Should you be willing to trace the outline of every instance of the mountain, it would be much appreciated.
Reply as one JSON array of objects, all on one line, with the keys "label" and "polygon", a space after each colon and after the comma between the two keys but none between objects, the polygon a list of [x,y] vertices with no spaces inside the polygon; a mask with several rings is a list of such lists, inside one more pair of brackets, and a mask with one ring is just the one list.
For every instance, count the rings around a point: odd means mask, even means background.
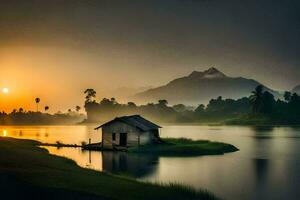
[{"label": "mountain", "polygon": [[104,91],[99,92],[99,98],[112,97],[116,98],[119,103],[124,103],[128,102],[128,96],[132,96],[136,94],[137,93],[144,92],[142,91],[148,90],[153,87],[149,86],[139,87],[127,87],[123,86],[125,87],[121,87]]},{"label": "mountain", "polygon": [[294,93],[298,93],[296,94],[300,95],[300,85],[296,86],[292,91]]},{"label": "mountain", "polygon": [[[197,105],[201,103],[207,104],[210,99],[220,96],[224,98],[233,98],[235,99],[247,96],[249,96],[256,86],[261,84],[254,80],[241,77],[231,77],[227,76],[216,68],[210,68],[202,72],[197,71],[193,71],[190,75],[176,79],[163,86],[147,90],[143,92],[136,94],[133,98],[133,100],[139,103],[151,102],[156,101],[160,99],[166,99],[171,104],[183,103],[187,105]],[[272,90],[264,86],[266,90],[270,91],[274,96],[278,97],[279,93]]]}]

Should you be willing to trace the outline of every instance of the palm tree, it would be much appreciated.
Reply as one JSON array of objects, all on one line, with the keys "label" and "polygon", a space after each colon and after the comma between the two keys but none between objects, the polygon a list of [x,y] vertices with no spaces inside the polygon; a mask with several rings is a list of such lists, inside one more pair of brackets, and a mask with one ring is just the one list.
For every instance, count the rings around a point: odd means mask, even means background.
[{"label": "palm tree", "polygon": [[250,100],[253,105],[253,111],[257,113],[258,112],[260,112],[263,106],[263,87],[262,85],[258,85],[255,89],[256,90],[252,91],[252,95],[250,96]]},{"label": "palm tree", "polygon": [[86,93],[86,101],[85,102],[87,103],[92,101],[93,100],[91,99],[96,97],[96,91],[93,89],[86,89],[84,92],[85,95]]},{"label": "palm tree", "polygon": [[49,106],[45,106],[44,109],[46,113],[49,109]]},{"label": "palm tree", "polygon": [[38,105],[40,102],[40,98],[39,97],[35,98],[35,99],[37,110],[38,113]]}]

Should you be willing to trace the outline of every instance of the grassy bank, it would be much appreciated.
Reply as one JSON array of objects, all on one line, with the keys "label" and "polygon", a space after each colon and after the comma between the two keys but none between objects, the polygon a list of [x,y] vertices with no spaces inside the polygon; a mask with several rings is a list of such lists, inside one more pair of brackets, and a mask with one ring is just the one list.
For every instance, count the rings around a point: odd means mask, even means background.
[{"label": "grassy bank", "polygon": [[292,116],[288,116],[265,114],[247,114],[249,115],[245,115],[238,118],[227,120],[223,123],[226,125],[246,125],[265,126],[283,126],[288,125],[292,126],[296,125],[300,125],[300,120]]},{"label": "grassy bank", "polygon": [[6,138],[0,137],[0,186],[2,190],[1,195],[4,199],[35,199],[127,199],[182,199],[197,199],[210,200],[217,199],[205,191],[196,191],[188,187],[184,187],[176,185],[172,185],[164,186],[138,182],[134,180],[119,177],[104,173],[82,168],[76,165],[74,161],[49,154],[47,150],[37,146],[41,143],[35,141]]},{"label": "grassy bank", "polygon": [[146,153],[159,155],[164,156],[187,156],[208,155],[218,155],[226,153],[238,151],[238,149],[234,146],[229,144],[217,142],[213,142],[206,140],[192,140],[184,138],[174,139],[176,138],[164,138],[161,144],[150,145],[146,145],[138,147],[129,148],[129,152],[134,153]]}]

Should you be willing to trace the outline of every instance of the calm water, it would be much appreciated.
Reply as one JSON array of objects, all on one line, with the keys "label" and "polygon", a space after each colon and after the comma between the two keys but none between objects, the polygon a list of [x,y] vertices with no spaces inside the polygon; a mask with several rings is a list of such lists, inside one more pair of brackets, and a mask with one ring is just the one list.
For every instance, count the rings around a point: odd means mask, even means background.
[{"label": "calm water", "polygon": [[[194,139],[206,139],[225,142],[232,144],[238,147],[241,151],[219,156],[211,156],[189,157],[185,158],[129,155],[125,153],[101,152],[93,152],[81,151],[81,149],[67,148],[58,149],[53,147],[47,148],[51,153],[68,157],[76,161],[79,165],[99,170],[104,170],[114,173],[129,174],[142,181],[163,182],[175,182],[190,185],[196,188],[205,188],[217,195],[226,199],[268,199],[272,200],[281,199],[300,199],[300,127],[266,127],[262,128],[252,127],[224,126],[164,126],[161,133],[162,137],[186,137]],[[93,143],[99,141],[101,137],[101,133],[93,130],[93,127],[81,126],[30,126],[22,127],[18,126],[16,127],[0,127],[0,135],[21,138],[27,138],[52,143],[59,141],[66,143],[80,143],[91,138]]]}]

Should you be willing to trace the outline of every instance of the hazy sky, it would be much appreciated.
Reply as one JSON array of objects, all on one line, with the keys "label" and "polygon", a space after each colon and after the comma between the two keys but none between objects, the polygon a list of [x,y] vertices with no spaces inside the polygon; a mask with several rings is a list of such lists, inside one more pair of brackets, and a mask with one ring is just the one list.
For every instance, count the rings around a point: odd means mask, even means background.
[{"label": "hazy sky", "polygon": [[63,110],[83,104],[83,97],[82,93],[85,88],[96,88],[99,97],[113,95],[118,96],[115,89],[121,87],[138,88],[146,86],[155,86],[166,83],[171,79],[189,74],[192,70],[203,70],[209,67],[214,66],[230,76],[241,76],[255,79],[274,89],[283,90],[291,89],[300,82],[300,1],[296,0],[225,0],[99,0],[1,0],[0,11],[0,88],[7,87],[11,90],[9,94],[0,94],[0,110],[9,110],[14,107],[30,109],[34,108],[34,97],[39,96],[42,100],[40,105],[49,105],[51,111]]}]

